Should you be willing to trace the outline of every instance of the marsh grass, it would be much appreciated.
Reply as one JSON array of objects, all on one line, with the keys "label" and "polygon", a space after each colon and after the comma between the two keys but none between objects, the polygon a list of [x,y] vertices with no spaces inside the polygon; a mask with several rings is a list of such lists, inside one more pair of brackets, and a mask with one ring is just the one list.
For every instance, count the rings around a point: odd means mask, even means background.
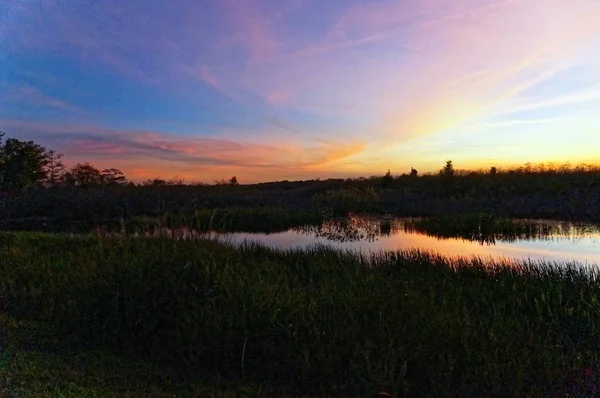
[{"label": "marsh grass", "polygon": [[268,397],[277,396],[282,393],[257,384],[235,382],[231,383],[215,381],[207,382],[158,364],[138,359],[125,357],[104,349],[85,348],[63,335],[56,333],[55,328],[38,321],[18,318],[0,312],[0,332],[4,340],[0,346],[0,396],[4,398],[64,398],[165,397],[198,397],[215,398]]},{"label": "marsh grass", "polygon": [[600,357],[599,275],[596,269],[569,264],[518,263],[471,258],[447,258],[423,251],[382,252],[370,255],[336,251],[322,247],[300,250],[277,251],[251,244],[235,247],[203,238],[191,239],[73,236],[30,233],[2,233],[5,254],[0,263],[2,301],[9,313],[53,324],[62,335],[75,337],[80,344],[109,348],[115,352],[172,367],[199,380],[225,380],[267,384],[292,394],[367,396],[383,386],[395,396],[545,396],[577,390],[590,397],[600,391],[595,383]]},{"label": "marsh grass", "polygon": [[0,219],[0,230],[8,231],[13,230],[25,231],[83,233],[100,230],[106,233],[122,232],[143,234],[166,228],[172,229],[179,228],[187,228],[202,232],[251,232],[272,233],[285,231],[295,227],[309,225],[319,225],[326,219],[322,213],[315,211],[293,211],[289,209],[273,207],[269,208],[220,208],[208,209],[204,208],[186,212],[172,212],[166,211],[150,216],[106,217],[91,217],[79,219],[71,219],[47,217],[6,218]]},{"label": "marsh grass", "polygon": [[183,229],[198,232],[216,232],[220,233],[233,232],[253,232],[270,233],[281,232],[302,225],[318,225],[323,222],[324,218],[321,214],[314,212],[292,212],[286,209],[270,208],[236,208],[218,209],[199,209],[191,213],[171,213],[167,212],[156,217],[135,217],[128,219],[114,220],[110,223],[102,222],[96,230],[101,230],[108,233],[123,232],[130,234],[149,234],[154,235],[157,231]]}]

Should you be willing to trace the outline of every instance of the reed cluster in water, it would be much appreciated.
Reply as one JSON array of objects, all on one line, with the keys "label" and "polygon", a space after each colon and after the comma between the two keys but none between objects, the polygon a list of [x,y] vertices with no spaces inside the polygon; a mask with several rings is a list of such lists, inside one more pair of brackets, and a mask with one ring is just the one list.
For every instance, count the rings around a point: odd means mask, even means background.
[{"label": "reed cluster in water", "polygon": [[267,385],[283,394],[338,395],[355,396],[369,394],[383,386],[395,396],[544,396],[577,388],[587,394],[598,394],[598,385],[583,376],[600,371],[599,272],[564,264],[490,262],[483,259],[449,259],[422,251],[385,252],[368,256],[319,248],[278,252],[251,244],[237,248],[201,238],[191,239],[73,236],[30,233],[1,233],[0,294],[7,312],[52,323],[63,336],[76,336],[84,342],[105,347],[123,355],[135,355],[172,367],[199,380],[231,380]]}]

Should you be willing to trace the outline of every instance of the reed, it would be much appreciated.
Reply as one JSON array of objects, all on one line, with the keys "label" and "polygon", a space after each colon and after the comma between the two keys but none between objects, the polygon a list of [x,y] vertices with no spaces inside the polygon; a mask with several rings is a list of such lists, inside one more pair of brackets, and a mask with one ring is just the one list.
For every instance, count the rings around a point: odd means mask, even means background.
[{"label": "reed", "polygon": [[192,239],[74,236],[33,233],[0,233],[3,255],[0,264],[2,302],[9,313],[53,324],[61,334],[126,355],[164,364],[202,380],[225,380],[267,385],[292,394],[366,396],[384,386],[393,396],[546,396],[578,389],[589,396],[599,393],[596,376],[600,361],[599,272],[572,264],[495,261],[478,258],[448,258],[422,251],[381,252],[370,256],[318,247],[307,250],[276,251],[255,245],[232,246],[199,237]]}]

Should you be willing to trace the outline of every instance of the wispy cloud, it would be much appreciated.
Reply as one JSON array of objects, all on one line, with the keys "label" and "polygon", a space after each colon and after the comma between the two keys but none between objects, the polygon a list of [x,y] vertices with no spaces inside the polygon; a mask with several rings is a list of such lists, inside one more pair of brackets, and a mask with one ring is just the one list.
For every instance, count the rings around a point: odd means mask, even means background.
[{"label": "wispy cloud", "polygon": [[579,91],[575,91],[548,99],[528,98],[523,98],[504,108],[499,110],[498,114],[513,114],[527,111],[581,104],[600,102],[600,87],[596,87],[594,88],[587,88]]},{"label": "wispy cloud", "polygon": [[26,84],[23,84],[15,87],[9,87],[5,92],[2,100],[5,102],[10,102],[14,104],[40,108],[50,108],[65,111],[81,113],[86,111],[85,110],[58,98],[46,94],[34,86]]},{"label": "wispy cloud", "polygon": [[[126,2],[11,2],[11,16],[0,20],[0,48],[7,48],[18,58],[34,58],[32,73],[39,74],[45,58],[58,59],[104,81],[116,77],[136,88],[153,86],[127,98],[142,103],[146,95],[166,99],[134,108],[132,102],[109,106],[111,98],[92,98],[88,102],[107,112],[97,126],[58,126],[55,118],[44,126],[71,143],[61,144],[65,152],[123,162],[132,169],[134,161],[145,164],[135,170],[156,170],[155,160],[169,170],[193,170],[196,166],[208,174],[263,169],[262,173],[319,173],[323,170],[361,170],[404,162],[414,164],[417,156],[430,157],[421,164],[428,164],[443,151],[462,153],[461,147],[490,146],[490,151],[501,151],[486,138],[503,128],[517,131],[510,137],[518,143],[542,138],[541,129],[553,127],[551,121],[586,119],[578,125],[582,137],[591,136],[599,119],[597,82],[600,77],[600,2],[584,0],[431,0],[427,1],[351,0],[342,2],[254,0],[174,1],[168,5],[152,1],[133,0]],[[13,101],[59,111],[69,119],[82,110],[55,94],[55,87],[73,82],[60,81],[49,88],[29,82],[8,95]],[[415,150],[419,141],[444,142],[439,152]],[[30,121],[17,128],[20,134],[37,134]],[[174,128],[173,120],[180,120],[199,127]],[[126,119],[118,111],[131,110]]]},{"label": "wispy cloud", "polygon": [[218,90],[219,88],[219,83],[217,79],[214,75],[210,73],[209,68],[204,65],[203,64],[200,68],[199,73],[203,81],[213,88]]},{"label": "wispy cloud", "polygon": [[260,2],[248,0],[221,0],[220,3],[226,10],[226,19],[233,28],[233,36],[231,39],[240,44],[247,52],[248,60],[251,61],[274,54],[278,49],[279,44],[273,31],[271,25],[272,21],[266,11]]},{"label": "wispy cloud", "polygon": [[209,169],[219,173],[222,168],[242,175],[252,170],[269,169],[283,173],[292,169],[296,172],[318,172],[333,162],[346,158],[359,152],[364,149],[364,145],[339,142],[318,143],[302,148],[282,141],[269,143],[251,143],[226,139],[199,136],[191,137],[177,134],[151,131],[121,130],[113,130],[93,125],[80,125],[37,123],[24,120],[0,119],[0,128],[33,138],[67,155],[67,162],[91,161],[103,167],[119,167],[128,173],[141,164],[156,166],[161,165],[166,169],[195,167],[197,171],[196,179]]}]

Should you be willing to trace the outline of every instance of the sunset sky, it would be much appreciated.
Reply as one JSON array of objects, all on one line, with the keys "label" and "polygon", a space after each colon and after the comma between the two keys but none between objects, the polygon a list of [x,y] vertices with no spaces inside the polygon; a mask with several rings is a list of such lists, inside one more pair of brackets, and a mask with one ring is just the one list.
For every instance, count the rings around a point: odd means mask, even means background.
[{"label": "sunset sky", "polygon": [[0,130],[15,138],[34,140],[65,154],[66,164],[88,161],[100,168],[119,167],[133,180],[176,177],[207,182],[236,175],[241,182],[339,177],[408,172],[412,166],[423,172],[437,170],[450,158],[459,169],[543,162],[600,163],[600,0],[82,0],[3,0],[0,5]]}]

